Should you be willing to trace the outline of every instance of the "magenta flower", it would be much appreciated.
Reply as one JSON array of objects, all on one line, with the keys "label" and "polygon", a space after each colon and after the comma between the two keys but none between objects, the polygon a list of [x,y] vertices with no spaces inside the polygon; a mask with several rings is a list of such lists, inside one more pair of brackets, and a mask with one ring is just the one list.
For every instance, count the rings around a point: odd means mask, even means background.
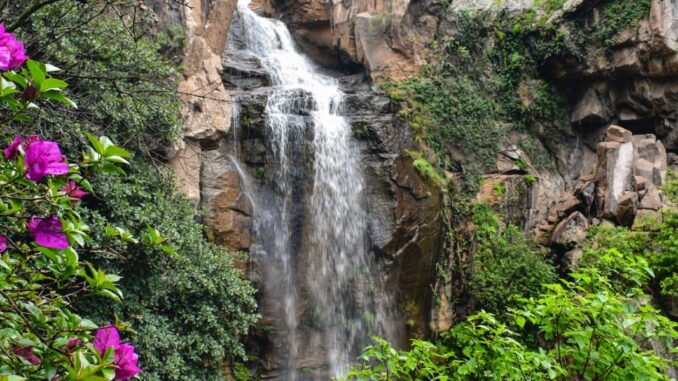
[{"label": "magenta flower", "polygon": [[89,194],[77,186],[77,184],[73,180],[69,180],[68,185],[62,188],[62,192],[71,198],[71,202],[74,206],[80,199]]},{"label": "magenta flower", "polygon": [[66,174],[69,170],[69,166],[65,162],[57,143],[49,141],[37,141],[27,146],[24,161],[26,168],[28,178],[36,182],[40,181],[47,175],[61,175]]},{"label": "magenta flower", "polygon": [[115,372],[115,380],[127,380],[132,378],[141,372],[141,370],[138,366],[138,355],[134,352],[135,350],[134,346],[130,344],[124,343],[115,349],[115,363],[118,367]]},{"label": "magenta flower", "polygon": [[28,58],[25,53],[24,49],[24,45],[22,41],[16,40],[13,34],[6,32],[5,26],[0,23],[0,70],[3,71],[14,69],[20,67]]},{"label": "magenta flower", "polygon": [[104,355],[107,349],[113,348],[115,355],[114,363],[117,367],[115,371],[115,380],[127,380],[132,378],[142,371],[138,366],[138,356],[133,345],[126,343],[120,343],[119,331],[113,326],[109,325],[99,329],[95,335],[95,339],[93,344],[100,354]]},{"label": "magenta flower", "polygon": [[44,218],[31,217],[28,222],[27,226],[37,244],[44,247],[56,249],[65,249],[69,247],[69,243],[66,235],[62,231],[62,225],[59,219],[56,215]]},{"label": "magenta flower", "polygon": [[7,248],[7,242],[8,238],[6,236],[2,235],[0,235],[0,253],[4,252]]},{"label": "magenta flower", "polygon": [[5,149],[3,151],[4,156],[6,160],[12,160],[17,158],[19,151],[19,147],[21,143],[22,139],[20,135],[16,135],[14,139],[10,145]]},{"label": "magenta flower", "polygon": [[93,345],[99,352],[102,356],[106,351],[106,349],[111,348],[118,348],[120,341],[119,333],[115,327],[111,325],[107,325],[98,329],[96,333]]},{"label": "magenta flower", "polygon": [[36,365],[41,363],[41,360],[33,354],[33,348],[31,347],[14,347],[12,350],[15,354],[24,358],[30,362],[31,364]]}]

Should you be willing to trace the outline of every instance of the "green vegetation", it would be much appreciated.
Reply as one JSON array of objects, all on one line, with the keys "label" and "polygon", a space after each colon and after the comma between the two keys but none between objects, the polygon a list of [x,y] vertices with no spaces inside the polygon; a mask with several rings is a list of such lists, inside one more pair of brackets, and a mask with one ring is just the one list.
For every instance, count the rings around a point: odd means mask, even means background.
[{"label": "green vegetation", "polygon": [[409,156],[413,158],[413,166],[421,176],[429,181],[434,185],[443,188],[447,185],[447,180],[440,174],[439,174],[437,169],[433,167],[429,161],[420,153],[412,151],[408,151]]},{"label": "green vegetation", "polygon": [[[92,240],[97,244],[108,244],[115,237],[104,234],[111,231],[107,224],[125,229],[128,238],[154,225],[167,241],[160,247],[150,249],[129,241],[116,246],[112,252],[88,251],[80,253],[81,257],[122,276],[119,286],[125,296],[124,303],[116,306],[94,297],[77,303],[76,307],[83,315],[102,324],[113,322],[129,331],[139,353],[142,378],[148,380],[213,380],[224,378],[224,365],[228,360],[244,356],[242,338],[257,318],[253,289],[241,276],[231,263],[233,256],[208,241],[193,209],[185,198],[177,192],[157,161],[165,156],[165,150],[181,131],[175,79],[180,73],[176,63],[162,55],[181,50],[183,34],[180,28],[171,28],[156,39],[147,39],[150,16],[126,0],[92,1],[59,0],[47,2],[35,13],[17,23],[15,33],[27,39],[27,49],[33,58],[45,60],[62,69],[63,76],[70,84],[67,93],[80,107],[76,110],[68,110],[57,104],[46,104],[44,110],[28,110],[35,123],[14,121],[0,131],[0,139],[5,142],[16,133],[26,134],[33,133],[59,141],[67,155],[81,150],[87,143],[83,132],[99,135],[105,132],[111,139],[134,153],[133,167],[127,176],[90,178],[94,192],[77,211],[92,229]],[[0,6],[2,22],[13,24],[16,16],[36,1],[10,1]]]},{"label": "green vegetation", "polygon": [[487,312],[477,313],[444,334],[437,343],[415,340],[410,351],[399,351],[383,340],[376,338],[374,345],[368,347],[360,358],[361,364],[348,375],[349,380],[420,380],[424,379],[473,380],[487,379],[504,380],[546,379],[555,380],[587,379],[626,380],[630,379],[669,380],[664,371],[671,363],[666,353],[656,352],[647,346],[648,341],[667,350],[675,350],[673,344],[678,338],[677,325],[662,315],[650,304],[641,287],[647,282],[651,273],[646,261],[617,257],[613,259],[625,270],[617,276],[630,286],[622,292],[614,288],[612,280],[596,267],[586,267],[571,275],[572,279],[546,285],[538,297],[521,300],[518,308],[511,310],[514,319],[508,325]]},{"label": "green vegetation", "polygon": [[542,284],[551,282],[556,279],[554,267],[547,262],[544,251],[537,251],[531,247],[523,232],[516,226],[503,226],[499,217],[486,205],[480,204],[475,206],[473,221],[473,235],[472,239],[477,248],[475,253],[467,265],[464,273],[469,274],[467,283],[470,303],[476,309],[481,309],[497,314],[505,314],[519,299],[536,296]]},{"label": "green vegetation", "polygon": [[[131,244],[119,248],[120,255],[94,256],[95,261],[109,271],[122,275],[120,286],[126,294],[126,303],[115,308],[116,315],[136,331],[134,340],[143,356],[146,380],[183,380],[189,373],[192,380],[215,379],[227,358],[244,358],[245,352],[239,341],[257,319],[254,290],[241,276],[231,263],[231,256],[215,245],[206,241],[201,226],[195,222],[196,213],[192,205],[175,191],[170,181],[157,177],[155,170],[142,163],[135,163],[135,170],[129,178],[106,178],[93,181],[97,188],[97,213],[91,214],[89,226],[99,227],[102,223],[102,216],[109,216],[117,225],[133,232],[142,230],[147,225],[153,226],[163,233],[172,249],[169,254],[160,250],[142,250]],[[92,300],[82,307],[97,313],[92,315],[103,323],[111,310],[99,300]],[[105,242],[106,237],[100,236],[96,238]]]}]

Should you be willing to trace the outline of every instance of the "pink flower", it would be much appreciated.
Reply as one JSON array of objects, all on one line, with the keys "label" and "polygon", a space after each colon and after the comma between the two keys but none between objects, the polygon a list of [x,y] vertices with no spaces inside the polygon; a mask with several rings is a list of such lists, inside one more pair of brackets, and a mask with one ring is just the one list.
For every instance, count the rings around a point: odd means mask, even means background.
[{"label": "pink flower", "polygon": [[57,143],[48,141],[37,141],[30,144],[26,150],[24,161],[27,172],[27,177],[32,180],[37,182],[41,180],[47,175],[61,175],[66,174],[69,170],[69,166],[65,162]]},{"label": "pink flower", "polygon": [[29,145],[36,142],[41,140],[40,136],[38,135],[33,134],[26,137],[21,144],[21,148],[24,153],[27,149]]},{"label": "pink flower", "polygon": [[120,345],[120,340],[119,333],[115,327],[111,325],[107,325],[98,329],[96,333],[93,345],[99,352],[103,356],[108,348],[116,348]]},{"label": "pink flower", "polygon": [[16,135],[14,139],[10,145],[5,149],[3,151],[4,156],[6,160],[16,159],[18,155],[19,151],[19,146],[21,143],[22,139],[20,135]]},{"label": "pink flower", "polygon": [[8,238],[6,236],[0,235],[0,253],[4,252],[7,248],[7,242]]},{"label": "pink flower", "polygon": [[114,363],[117,367],[115,371],[115,380],[127,380],[132,378],[142,371],[138,366],[138,356],[133,345],[126,343],[121,344],[120,341],[119,333],[114,326],[109,325],[99,329],[96,334],[93,345],[98,350],[101,355],[105,354],[107,349],[112,348],[115,353],[115,358]]},{"label": "pink flower", "polygon": [[4,25],[0,24],[0,70],[5,71],[20,67],[28,58],[25,53],[23,42],[16,40],[13,34],[7,32]]},{"label": "pink flower", "polygon": [[71,203],[74,205],[83,197],[89,194],[77,186],[77,185],[73,180],[69,180],[68,185],[63,188],[62,190],[65,194],[71,198]]},{"label": "pink flower", "polygon": [[33,352],[33,348],[31,347],[14,347],[12,350],[15,354],[24,358],[30,362],[31,364],[36,365],[41,363],[41,360],[34,355]]},{"label": "pink flower", "polygon": [[115,372],[115,380],[127,380],[132,378],[141,372],[141,370],[138,366],[138,355],[134,352],[135,350],[134,346],[130,344],[124,343],[115,349],[115,363],[118,367]]},{"label": "pink flower", "polygon": [[69,243],[66,235],[62,231],[62,225],[59,219],[56,215],[44,218],[31,217],[28,222],[27,226],[37,244],[44,247],[56,249],[65,249],[69,247]]}]

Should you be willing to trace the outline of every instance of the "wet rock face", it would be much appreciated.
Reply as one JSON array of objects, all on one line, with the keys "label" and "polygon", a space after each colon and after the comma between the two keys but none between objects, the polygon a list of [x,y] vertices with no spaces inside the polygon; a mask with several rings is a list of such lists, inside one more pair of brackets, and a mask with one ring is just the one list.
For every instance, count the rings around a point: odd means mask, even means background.
[{"label": "wet rock face", "polygon": [[[442,243],[441,195],[438,190],[426,183],[413,168],[410,158],[404,155],[404,150],[413,147],[414,139],[410,128],[397,122],[397,107],[386,97],[371,86],[365,73],[336,77],[345,96],[339,112],[351,122],[354,141],[359,147],[361,165],[366,183],[367,236],[371,254],[384,264],[382,277],[389,290],[397,290],[398,309],[407,311],[407,318],[411,320],[410,333],[420,335],[426,332],[427,313],[430,309],[430,285],[434,280],[434,268]],[[257,254],[259,249],[251,240],[251,214],[246,197],[242,177],[233,166],[228,156],[238,157],[245,175],[260,192],[266,193],[276,166],[266,123],[266,106],[274,92],[258,61],[235,53],[224,58],[223,83],[236,104],[234,122],[225,140],[215,149],[202,153],[202,196],[208,230],[218,242],[222,242],[228,247],[251,252],[247,273],[255,284],[260,284],[263,256]],[[253,352],[258,352],[265,377],[275,378],[284,372],[282,360],[273,354],[284,352],[281,348],[275,350],[276,336],[286,334],[278,329],[281,317],[273,313],[277,301],[267,298],[264,290],[260,305],[263,318],[251,344]],[[301,154],[293,156],[299,162],[289,167],[302,171],[293,176],[303,183],[309,179],[313,166],[311,111],[316,107],[303,92],[293,90],[284,95],[293,99],[287,112],[308,131],[307,146],[299,148]],[[312,191],[312,183],[298,186],[299,219],[303,221],[309,217],[303,203]],[[310,367],[320,366],[324,358],[323,353],[302,353],[299,362]],[[300,335],[310,334],[314,329],[312,321],[301,320]],[[304,231],[296,231],[295,235],[303,236]]]}]

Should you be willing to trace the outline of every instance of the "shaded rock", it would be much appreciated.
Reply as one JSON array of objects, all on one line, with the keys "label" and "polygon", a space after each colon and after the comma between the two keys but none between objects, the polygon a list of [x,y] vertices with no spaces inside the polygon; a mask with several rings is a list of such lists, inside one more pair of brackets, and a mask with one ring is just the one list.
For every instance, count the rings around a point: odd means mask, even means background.
[{"label": "shaded rock", "polygon": [[201,156],[200,158],[201,149],[199,145],[193,142],[187,141],[183,149],[178,150],[169,160],[167,164],[170,169],[174,172],[177,189],[186,195],[186,197],[190,200],[194,207],[198,207],[200,200],[200,178]]},{"label": "shaded rock", "polygon": [[632,133],[624,128],[614,125],[613,125],[608,128],[607,133],[607,141],[622,143],[626,143],[631,142],[632,138]]},{"label": "shaded rock", "polygon": [[626,192],[619,198],[618,202],[617,221],[620,225],[625,226],[632,226],[636,216],[636,212],[638,211],[639,203],[638,193],[634,192]]},{"label": "shaded rock", "polygon": [[663,197],[661,192],[655,186],[651,186],[647,191],[641,200],[639,208],[642,209],[647,209],[657,211],[662,207],[663,201]]},{"label": "shaded rock", "polygon": [[219,244],[232,251],[245,251],[249,249],[251,243],[252,205],[250,200],[245,192],[240,176],[225,152],[224,148],[202,152],[203,165],[202,170],[202,206],[205,211],[203,219],[209,237]]},{"label": "shaded rock", "polygon": [[603,97],[607,96],[605,92],[601,95],[597,89],[591,87],[586,91],[577,104],[571,114],[570,119],[572,123],[589,125],[596,124],[603,124],[608,122],[613,115],[612,111],[608,105],[609,101]]},{"label": "shaded rock", "polygon": [[580,248],[574,248],[574,249],[567,251],[563,256],[561,260],[562,265],[563,269],[567,272],[575,272],[578,263],[583,256],[583,250]]},{"label": "shaded rock", "polygon": [[633,226],[635,228],[639,228],[644,226],[648,223],[651,228],[663,222],[663,217],[661,212],[653,210],[645,209],[640,209],[636,214],[635,221],[634,219]]},{"label": "shaded rock", "polygon": [[589,227],[588,219],[580,212],[575,212],[559,223],[554,230],[551,239],[551,244],[564,248],[566,250],[574,249],[577,245],[585,240],[587,231]]}]

